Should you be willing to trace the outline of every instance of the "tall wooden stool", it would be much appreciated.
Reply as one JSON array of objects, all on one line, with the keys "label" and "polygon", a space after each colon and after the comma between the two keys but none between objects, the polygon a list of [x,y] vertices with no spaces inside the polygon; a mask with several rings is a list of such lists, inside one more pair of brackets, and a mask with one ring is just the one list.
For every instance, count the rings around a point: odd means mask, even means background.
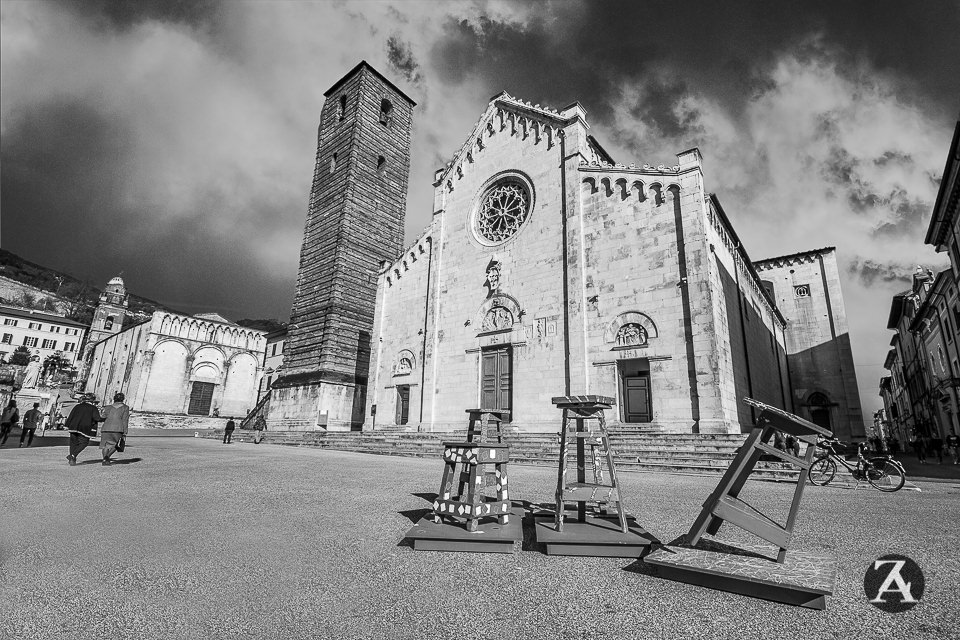
[{"label": "tall wooden stool", "polygon": [[[621,533],[627,534],[628,524],[620,493],[613,456],[605,423],[604,410],[610,409],[614,401],[611,397],[593,395],[553,397],[552,401],[563,413],[560,435],[560,452],[556,495],[555,528],[557,532],[563,532],[565,502],[577,502],[577,520],[582,523],[586,521],[587,502],[592,503],[602,510],[609,504],[613,504],[617,511]],[[569,482],[566,476],[569,469],[568,455],[571,442],[575,442],[577,478],[575,482]],[[586,482],[587,445],[591,448],[589,459],[592,467],[593,482]],[[604,483],[601,455],[605,458],[608,476],[608,481]],[[594,424],[598,430],[591,429]]]},{"label": "tall wooden stool", "polygon": [[[455,522],[465,521],[467,531],[476,532],[480,518],[495,518],[499,524],[508,524],[511,505],[508,494],[508,478],[509,446],[503,443],[501,423],[509,416],[509,411],[479,409],[468,410],[469,422],[465,441],[443,442],[444,450],[442,457],[445,463],[439,494],[433,505],[435,522],[441,523],[445,517]],[[484,492],[488,486],[495,487],[495,496],[487,496]],[[452,491],[456,483],[457,492]],[[490,442],[495,437],[496,443]]]}]

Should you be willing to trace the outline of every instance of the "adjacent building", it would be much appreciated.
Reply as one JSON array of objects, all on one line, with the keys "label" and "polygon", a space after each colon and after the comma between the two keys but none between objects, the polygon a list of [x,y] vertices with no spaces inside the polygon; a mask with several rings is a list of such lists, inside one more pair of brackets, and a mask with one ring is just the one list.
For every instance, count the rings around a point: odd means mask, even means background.
[{"label": "adjacent building", "polygon": [[0,356],[5,361],[9,361],[16,347],[27,347],[32,355],[40,357],[41,362],[50,356],[59,353],[73,366],[78,365],[78,354],[87,332],[87,326],[64,317],[10,306],[0,305]]},{"label": "adjacent building", "polygon": [[764,285],[771,292],[778,309],[786,319],[785,336],[790,383],[792,394],[787,409],[833,431],[846,440],[866,437],[864,420],[841,287],[836,251],[833,246],[820,249],[760,261],[754,264]]},{"label": "adjacent building", "polygon": [[125,394],[127,402],[134,411],[197,415],[245,416],[255,406],[265,342],[265,332],[239,326],[216,314],[183,315],[167,312],[155,312],[148,321],[131,326],[94,344],[86,390],[102,398],[109,398],[118,391]]},{"label": "adjacent building", "polygon": [[960,163],[960,122],[957,122],[949,149],[939,189],[924,242],[933,246],[937,252],[947,252],[951,267],[937,274],[918,268],[911,289],[893,296],[888,328],[896,331],[884,365],[892,374],[881,379],[880,394],[883,398],[886,420],[892,433],[904,440],[920,435],[942,438],[952,432],[960,433],[960,296],[957,289],[960,280]]},{"label": "adjacent building", "polygon": [[266,344],[265,351],[263,355],[262,374],[257,393],[257,400],[258,404],[270,390],[273,382],[280,376],[280,368],[283,363],[284,346],[289,330],[285,327],[276,330],[265,335]]}]

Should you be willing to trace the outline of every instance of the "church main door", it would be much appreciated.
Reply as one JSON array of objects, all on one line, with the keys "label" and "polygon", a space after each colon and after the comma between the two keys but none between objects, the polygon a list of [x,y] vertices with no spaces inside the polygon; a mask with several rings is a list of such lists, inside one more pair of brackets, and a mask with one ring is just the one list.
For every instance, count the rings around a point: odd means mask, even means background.
[{"label": "church main door", "polygon": [[490,409],[511,410],[512,365],[511,350],[509,346],[501,346],[493,348],[485,349],[481,353],[481,409]]},{"label": "church main door", "polygon": [[652,421],[652,407],[651,402],[649,369],[645,366],[647,361],[631,360],[620,362],[621,387],[623,403],[623,423],[647,423]]},{"label": "church main door", "polygon": [[192,386],[188,410],[188,414],[195,415],[209,415],[215,385],[210,383],[195,381]]}]

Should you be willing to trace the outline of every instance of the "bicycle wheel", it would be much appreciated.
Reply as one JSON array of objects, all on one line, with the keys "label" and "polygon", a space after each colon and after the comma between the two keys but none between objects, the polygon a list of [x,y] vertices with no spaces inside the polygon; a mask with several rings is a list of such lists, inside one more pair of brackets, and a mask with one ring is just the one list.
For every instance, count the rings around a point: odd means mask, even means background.
[{"label": "bicycle wheel", "polygon": [[904,486],[905,482],[905,472],[900,464],[891,460],[879,461],[867,472],[867,480],[873,487],[883,492],[896,492]]},{"label": "bicycle wheel", "polygon": [[814,459],[809,471],[809,479],[812,484],[818,486],[823,486],[829,484],[835,476],[837,469],[836,463],[829,456],[825,456]]}]

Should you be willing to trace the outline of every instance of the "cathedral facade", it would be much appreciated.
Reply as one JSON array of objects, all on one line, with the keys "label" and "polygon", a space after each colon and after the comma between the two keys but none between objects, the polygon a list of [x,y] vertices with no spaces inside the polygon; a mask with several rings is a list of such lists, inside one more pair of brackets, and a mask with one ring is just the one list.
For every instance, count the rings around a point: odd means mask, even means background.
[{"label": "cathedral facade", "polygon": [[[550,398],[570,394],[597,394],[614,397],[613,426],[683,433],[739,433],[754,423],[753,410],[742,401],[746,396],[800,413],[791,376],[791,337],[807,319],[785,316],[773,287],[749,257],[717,197],[706,189],[703,158],[696,147],[679,153],[673,165],[617,164],[591,134],[585,111],[578,102],[558,111],[501,94],[493,98],[453,159],[435,174],[433,220],[412,245],[380,260],[370,325],[350,327],[356,343],[369,343],[368,370],[352,378],[353,401],[363,397],[361,428],[445,431],[464,428],[466,410],[478,408],[509,410],[511,427],[523,431],[556,431],[559,415]],[[341,407],[339,423],[272,420],[275,428],[358,428],[355,403],[351,414]],[[301,299],[310,229],[336,224],[340,212],[314,216],[312,199],[296,295]],[[322,154],[332,111],[339,117],[344,101],[332,88],[322,114],[317,167],[327,166]],[[832,427],[852,434],[851,411],[834,411]],[[354,174],[376,193],[376,174],[359,164]],[[360,216],[389,230],[381,208],[367,208]],[[342,226],[338,244],[349,247],[364,236]],[[817,388],[834,401],[839,395],[833,378]],[[390,86],[357,99],[374,106]],[[856,390],[852,361],[841,377]],[[831,309],[843,316],[838,282]],[[303,414],[326,410],[310,399]],[[290,335],[294,336],[300,313],[295,303]],[[373,252],[355,270],[364,276]],[[809,289],[818,300],[824,291],[820,286]],[[382,241],[381,256],[393,247]],[[389,183],[380,192],[392,198]],[[283,390],[286,405],[295,398]],[[381,144],[394,149],[386,135]],[[346,354],[361,352],[350,344]]]}]

